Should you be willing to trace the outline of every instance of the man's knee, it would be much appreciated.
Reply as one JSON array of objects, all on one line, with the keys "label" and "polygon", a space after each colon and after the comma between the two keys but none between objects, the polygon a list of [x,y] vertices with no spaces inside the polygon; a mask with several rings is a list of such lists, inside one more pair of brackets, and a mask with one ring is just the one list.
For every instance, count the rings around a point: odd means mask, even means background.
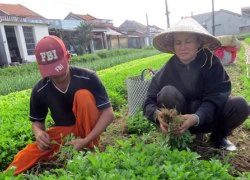
[{"label": "man's knee", "polygon": [[75,93],[73,106],[76,108],[76,106],[81,108],[85,108],[89,106],[96,106],[96,102],[94,96],[90,91],[85,89],[80,89],[82,90],[79,90]]},{"label": "man's knee", "polygon": [[84,96],[83,97],[89,96],[93,96],[93,95],[89,90],[85,89],[80,89],[82,90],[78,90],[75,94],[75,97],[82,96],[80,97]]}]

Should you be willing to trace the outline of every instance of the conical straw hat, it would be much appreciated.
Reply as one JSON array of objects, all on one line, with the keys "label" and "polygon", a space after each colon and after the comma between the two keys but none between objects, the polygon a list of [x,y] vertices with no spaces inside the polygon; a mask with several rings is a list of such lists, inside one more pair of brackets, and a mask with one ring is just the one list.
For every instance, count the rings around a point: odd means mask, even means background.
[{"label": "conical straw hat", "polygon": [[196,21],[192,18],[186,18],[181,20],[173,26],[169,28],[163,32],[156,35],[153,40],[153,44],[155,48],[163,52],[170,53],[174,53],[173,42],[173,34],[179,32],[181,32],[194,33],[198,35],[204,48],[209,48],[210,50],[214,50],[221,46],[220,42],[217,38],[213,36]]}]

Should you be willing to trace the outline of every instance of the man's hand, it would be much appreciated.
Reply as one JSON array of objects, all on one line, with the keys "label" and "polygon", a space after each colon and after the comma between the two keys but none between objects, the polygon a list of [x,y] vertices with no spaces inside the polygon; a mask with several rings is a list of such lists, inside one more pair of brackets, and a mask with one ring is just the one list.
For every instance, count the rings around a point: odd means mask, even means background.
[{"label": "man's hand", "polygon": [[74,149],[79,150],[77,151],[81,150],[86,147],[103,132],[114,119],[114,115],[112,107],[110,107],[101,111],[101,112],[100,116],[95,125],[95,126],[92,130],[87,136],[83,138],[79,138],[71,141],[66,144],[67,145],[73,145]]},{"label": "man's hand", "polygon": [[79,151],[83,149],[88,143],[86,140],[87,139],[81,138],[77,139],[71,141],[66,144],[67,145],[73,145],[74,149],[78,150]]},{"label": "man's hand", "polygon": [[50,138],[48,134],[45,130],[45,126],[44,122],[41,122],[35,121],[33,122],[32,123],[32,129],[35,136],[38,147],[41,151],[43,151],[47,150],[51,148]]},{"label": "man's hand", "polygon": [[47,132],[42,130],[40,131],[38,131],[35,133],[36,141],[40,150],[43,151],[47,150],[51,148],[50,138]]},{"label": "man's hand", "polygon": [[179,135],[183,134],[186,130],[193,126],[197,123],[197,120],[195,116],[191,114],[187,114],[183,115],[180,115],[180,117],[184,119],[184,121],[180,128],[178,128],[175,132],[174,130],[174,134]]}]

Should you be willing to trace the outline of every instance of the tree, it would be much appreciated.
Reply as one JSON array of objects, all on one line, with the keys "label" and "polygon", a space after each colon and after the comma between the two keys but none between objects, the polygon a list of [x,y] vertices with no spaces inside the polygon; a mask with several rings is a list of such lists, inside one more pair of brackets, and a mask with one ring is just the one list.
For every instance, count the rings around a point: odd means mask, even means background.
[{"label": "tree", "polygon": [[92,32],[93,28],[93,27],[92,23],[86,22],[81,22],[79,26],[76,29],[78,34],[77,39],[78,51],[80,54],[84,54],[84,53],[88,52],[88,48],[90,45],[91,40],[93,36]]},{"label": "tree", "polygon": [[61,38],[64,42],[67,48],[67,49],[71,50],[72,47],[74,51],[74,52],[78,54],[83,54],[87,52],[88,52],[88,48],[90,45],[91,40],[93,36],[92,32],[93,28],[93,26],[91,23],[87,22],[81,22],[79,26],[74,30],[53,29],[51,31],[50,29],[50,34],[53,35],[55,35]]},{"label": "tree", "polygon": [[[74,31],[59,29],[50,29],[49,35],[54,35],[60,38],[64,41],[65,45],[68,50],[71,50],[71,47],[73,47],[74,51],[77,51],[77,46],[78,47],[77,43],[78,43],[76,39],[77,39],[77,33]],[[75,52],[77,53],[79,52]]]}]

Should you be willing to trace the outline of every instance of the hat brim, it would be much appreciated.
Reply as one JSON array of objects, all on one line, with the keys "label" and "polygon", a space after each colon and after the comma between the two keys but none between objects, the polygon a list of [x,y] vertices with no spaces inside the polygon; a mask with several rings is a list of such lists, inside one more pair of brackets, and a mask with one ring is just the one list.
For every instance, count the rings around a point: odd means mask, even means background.
[{"label": "hat brim", "polygon": [[48,77],[56,76],[64,74],[67,70],[69,65],[67,58],[68,57],[65,57],[59,60],[54,63],[43,65],[38,64],[38,67],[40,71],[40,73],[43,78]]},{"label": "hat brim", "polygon": [[192,33],[198,36],[201,44],[202,48],[207,48],[211,50],[214,50],[221,46],[221,44],[219,40],[208,32],[208,31],[195,20],[192,18],[184,18],[177,23],[173,26],[164,31],[165,32],[160,33],[154,37],[153,42],[154,47],[159,50],[163,52],[170,53],[174,53],[174,34],[177,33]]},{"label": "hat brim", "polygon": [[221,45],[220,41],[216,38],[207,34],[200,33],[191,31],[186,31],[182,30],[184,31],[180,31],[164,32],[159,34],[154,37],[153,42],[154,47],[160,51],[168,53],[174,53],[173,42],[173,35],[176,33],[191,33],[195,34],[199,36],[201,41],[202,41],[202,46],[211,49],[209,50],[214,50],[221,46]]}]

